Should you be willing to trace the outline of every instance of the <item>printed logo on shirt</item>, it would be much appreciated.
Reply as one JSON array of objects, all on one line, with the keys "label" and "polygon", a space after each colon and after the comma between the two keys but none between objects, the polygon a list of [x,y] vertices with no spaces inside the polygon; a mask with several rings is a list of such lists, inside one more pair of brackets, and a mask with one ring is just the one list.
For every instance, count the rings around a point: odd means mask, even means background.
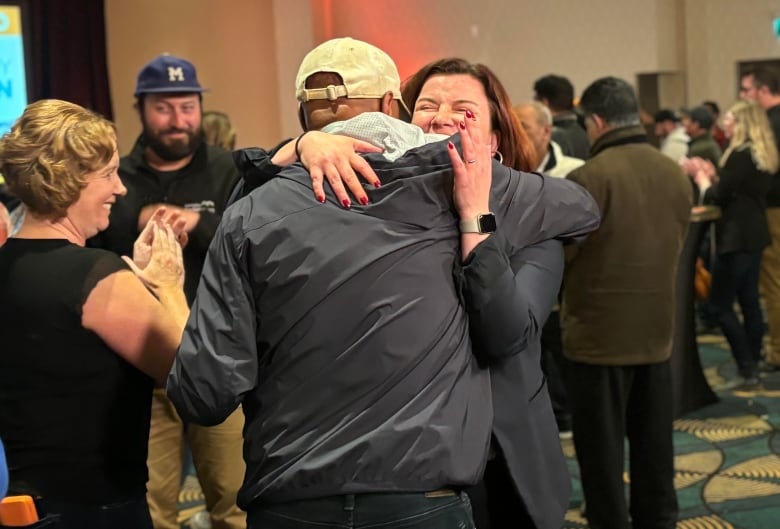
[{"label": "printed logo on shirt", "polygon": [[192,203],[184,204],[183,208],[194,211],[199,212],[203,212],[216,213],[216,210],[214,201],[208,200],[204,200],[199,203]]}]

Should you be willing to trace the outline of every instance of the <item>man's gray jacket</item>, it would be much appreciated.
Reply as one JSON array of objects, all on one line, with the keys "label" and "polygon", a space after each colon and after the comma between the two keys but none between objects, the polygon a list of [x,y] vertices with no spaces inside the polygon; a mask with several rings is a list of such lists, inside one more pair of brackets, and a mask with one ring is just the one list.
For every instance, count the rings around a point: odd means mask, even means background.
[{"label": "man's gray jacket", "polygon": [[[476,483],[484,467],[493,419],[489,376],[472,354],[468,320],[459,290],[471,267],[460,268],[458,223],[452,207],[452,173],[445,141],[413,149],[394,164],[377,155],[368,157],[384,186],[369,192],[370,205],[344,210],[331,195],[325,205],[313,200],[309,174],[298,164],[286,169],[275,179],[250,193],[227,211],[208,254],[195,303],[168,382],[168,393],[184,420],[204,424],[220,423],[242,402],[246,417],[244,454],[248,472],[238,500],[240,506],[339,494],[379,491],[421,491]],[[497,214],[500,230],[480,246],[506,255],[507,245],[521,247],[553,237],[580,237],[598,226],[598,211],[587,192],[571,182],[516,172],[495,163],[490,207]],[[494,318],[505,318],[504,332],[475,336],[487,357],[508,357],[525,349],[529,337],[525,329],[534,328],[527,298],[516,291],[512,268],[500,261],[485,275],[483,292],[472,288],[469,312],[483,318],[485,307],[501,308]]]}]

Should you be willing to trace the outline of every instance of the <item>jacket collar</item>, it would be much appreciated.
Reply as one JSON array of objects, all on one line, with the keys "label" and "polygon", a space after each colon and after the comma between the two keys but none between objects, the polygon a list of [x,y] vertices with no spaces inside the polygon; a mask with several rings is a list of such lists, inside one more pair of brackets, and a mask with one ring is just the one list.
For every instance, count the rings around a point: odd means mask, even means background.
[{"label": "jacket collar", "polygon": [[613,147],[630,144],[647,143],[647,137],[645,129],[640,125],[632,125],[611,130],[605,133],[592,144],[590,152],[592,157],[606,149]]},{"label": "jacket collar", "polygon": [[560,148],[554,141],[550,141],[548,145],[547,152],[544,158],[537,169],[537,173],[538,172],[545,174],[556,166],[558,162],[558,158],[560,157],[562,153]]}]

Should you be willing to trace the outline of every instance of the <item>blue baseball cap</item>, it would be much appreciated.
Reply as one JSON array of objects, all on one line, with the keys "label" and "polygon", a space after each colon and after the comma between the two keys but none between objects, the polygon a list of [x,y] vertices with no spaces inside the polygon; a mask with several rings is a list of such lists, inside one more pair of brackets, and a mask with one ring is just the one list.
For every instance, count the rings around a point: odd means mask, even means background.
[{"label": "blue baseball cap", "polygon": [[163,54],[155,58],[144,66],[138,74],[135,92],[136,97],[142,94],[153,93],[201,93],[208,90],[201,86],[197,78],[196,69],[192,63],[184,59],[167,54]]}]

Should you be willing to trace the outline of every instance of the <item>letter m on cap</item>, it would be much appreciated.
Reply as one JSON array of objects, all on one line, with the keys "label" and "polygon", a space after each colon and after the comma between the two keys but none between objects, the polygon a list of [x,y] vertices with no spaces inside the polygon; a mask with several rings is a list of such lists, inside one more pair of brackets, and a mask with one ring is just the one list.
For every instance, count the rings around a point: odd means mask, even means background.
[{"label": "letter m on cap", "polygon": [[169,77],[169,82],[180,81],[184,81],[184,77],[182,67],[175,67],[169,66],[167,69]]}]

